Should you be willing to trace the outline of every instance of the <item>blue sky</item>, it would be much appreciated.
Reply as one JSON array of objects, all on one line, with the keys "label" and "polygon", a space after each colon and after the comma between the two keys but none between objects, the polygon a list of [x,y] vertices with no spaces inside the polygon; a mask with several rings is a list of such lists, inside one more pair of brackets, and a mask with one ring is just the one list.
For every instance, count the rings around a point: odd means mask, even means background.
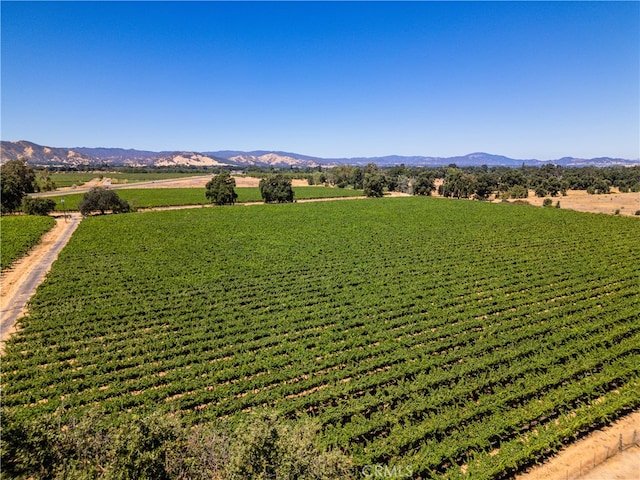
[{"label": "blue sky", "polygon": [[482,151],[518,158],[556,159],[564,156],[640,158],[640,2],[349,2],[2,2],[1,126],[3,140],[28,140],[53,147],[98,146],[161,150],[275,149],[323,157],[410,155],[450,156]]}]

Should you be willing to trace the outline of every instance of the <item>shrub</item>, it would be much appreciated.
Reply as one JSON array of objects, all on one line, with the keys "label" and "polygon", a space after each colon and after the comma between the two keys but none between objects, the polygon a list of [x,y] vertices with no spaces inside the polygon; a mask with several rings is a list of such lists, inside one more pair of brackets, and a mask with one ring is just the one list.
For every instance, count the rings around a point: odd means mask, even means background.
[{"label": "shrub", "polygon": [[550,198],[545,198],[543,201],[543,207],[551,207],[553,203],[552,199]]},{"label": "shrub", "polygon": [[55,200],[46,198],[42,198],[24,197],[22,201],[22,210],[25,214],[30,215],[40,215],[45,216],[55,210],[56,206]]},{"label": "shrub", "polygon": [[182,422],[179,416],[170,416],[157,412],[141,417],[135,416],[116,426],[105,422],[104,412],[95,409],[85,412],[81,419],[64,418],[60,411],[31,420],[18,419],[11,410],[3,408],[2,464],[4,473],[12,478],[94,479],[193,479],[197,478],[234,479],[290,479],[309,480],[322,479],[333,480],[353,478],[351,460],[338,450],[329,450],[319,446],[320,425],[309,419],[303,419],[293,423],[285,422],[276,413],[265,411],[244,416],[236,426],[226,423],[211,423],[192,427]]}]

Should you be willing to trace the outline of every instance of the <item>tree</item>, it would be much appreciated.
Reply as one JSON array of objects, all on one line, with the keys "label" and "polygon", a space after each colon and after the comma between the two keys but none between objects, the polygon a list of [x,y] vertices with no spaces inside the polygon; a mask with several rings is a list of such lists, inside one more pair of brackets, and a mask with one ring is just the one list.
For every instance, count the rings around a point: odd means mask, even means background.
[{"label": "tree", "polygon": [[50,173],[49,169],[45,169],[39,173],[39,181],[38,185],[40,191],[49,191],[56,190],[57,186],[51,177],[51,173]]},{"label": "tree", "polygon": [[475,190],[475,186],[476,180],[474,175],[465,173],[460,169],[456,168],[449,168],[443,183],[439,188],[440,194],[445,197],[464,198],[468,198]]},{"label": "tree", "polygon": [[100,211],[101,214],[104,214],[106,210],[110,210],[114,213],[125,213],[129,211],[130,207],[127,201],[119,198],[116,192],[100,187],[94,187],[84,194],[83,199],[78,203],[78,208],[84,217],[95,211]]},{"label": "tree", "polygon": [[383,175],[379,173],[366,173],[364,177],[363,188],[364,186],[364,192],[367,197],[383,197],[385,184],[385,179]]},{"label": "tree", "polygon": [[261,179],[259,186],[261,195],[265,203],[286,203],[293,202],[294,198],[294,193],[291,184],[291,180],[280,174]]},{"label": "tree", "polygon": [[0,207],[2,212],[13,212],[21,207],[23,197],[28,193],[36,191],[35,173],[31,167],[27,165],[25,160],[20,159],[18,160],[10,160],[4,165],[0,171],[1,194],[0,201]]},{"label": "tree", "polygon": [[215,176],[206,184],[206,190],[205,195],[211,202],[217,205],[230,205],[234,204],[237,198],[237,194],[234,189],[236,184],[235,179],[230,176],[229,172],[223,172]]},{"label": "tree", "polygon": [[481,173],[476,176],[475,189],[475,194],[478,199],[483,200],[487,200],[497,187],[497,183],[495,178],[491,174],[487,173]]},{"label": "tree", "polygon": [[516,183],[509,191],[510,198],[517,199],[527,198],[528,196],[528,191],[524,186],[517,184]]},{"label": "tree", "polygon": [[502,173],[498,183],[499,189],[502,192],[506,192],[511,191],[514,186],[519,186],[526,190],[527,184],[526,178],[521,170],[512,169],[508,169]]},{"label": "tree", "polygon": [[22,210],[25,214],[30,215],[38,215],[45,216],[55,210],[56,204],[55,200],[51,199],[29,197],[27,196],[22,199]]},{"label": "tree", "polygon": [[436,188],[434,178],[429,172],[421,171],[413,181],[412,184],[413,195],[430,196]]}]

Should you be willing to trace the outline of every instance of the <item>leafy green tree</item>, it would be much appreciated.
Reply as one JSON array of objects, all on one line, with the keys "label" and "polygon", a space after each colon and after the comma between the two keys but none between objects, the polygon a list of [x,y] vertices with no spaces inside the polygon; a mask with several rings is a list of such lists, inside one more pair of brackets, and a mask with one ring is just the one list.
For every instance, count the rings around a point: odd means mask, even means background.
[{"label": "leafy green tree", "polygon": [[49,169],[45,169],[39,173],[38,184],[40,191],[49,191],[56,190],[57,186],[51,177],[51,173],[50,173]]},{"label": "leafy green tree", "polygon": [[291,183],[291,180],[280,174],[261,179],[259,186],[261,195],[265,203],[286,203],[293,202],[294,198],[294,194]]},{"label": "leafy green tree", "polygon": [[45,216],[54,211],[56,207],[56,203],[55,200],[46,198],[37,198],[25,196],[22,201],[22,210],[25,214],[30,215],[40,215]]},{"label": "leafy green tree", "polygon": [[26,162],[23,158],[18,160],[11,160],[7,162],[1,167],[0,174],[1,193],[0,196],[0,208],[3,213],[17,211],[21,206],[23,197],[28,193],[35,192],[37,188],[36,179],[34,171]]},{"label": "leafy green tree", "polygon": [[107,210],[111,210],[114,213],[125,213],[131,210],[127,201],[119,198],[116,192],[100,187],[94,187],[84,194],[83,199],[78,203],[78,208],[84,217],[95,211],[99,211],[103,215]]},{"label": "leafy green tree", "polygon": [[230,176],[229,172],[223,172],[215,176],[206,184],[206,190],[205,194],[208,199],[217,205],[230,205],[234,204],[237,198],[237,194],[235,191],[235,186],[236,184],[235,179]]},{"label": "leafy green tree", "polygon": [[499,179],[498,185],[500,192],[508,192],[517,185],[522,187],[526,189],[527,181],[522,170],[512,169],[506,169],[502,174]]},{"label": "leafy green tree", "polygon": [[354,189],[364,189],[364,170],[357,166],[353,167],[350,178],[350,182]]},{"label": "leafy green tree", "polygon": [[509,192],[510,198],[517,199],[527,198],[528,196],[528,191],[524,186],[517,184],[510,188]]},{"label": "leafy green tree", "polygon": [[446,175],[443,183],[439,188],[440,194],[445,197],[464,198],[469,198],[475,190],[475,177],[473,174],[465,173],[460,169],[456,168],[449,168]]},{"label": "leafy green tree", "polygon": [[495,191],[497,187],[497,183],[493,175],[486,173],[481,173],[476,176],[475,187],[475,194],[478,199],[483,200],[487,200],[491,194]]},{"label": "leafy green tree", "polygon": [[385,178],[382,174],[378,173],[366,173],[364,177],[363,188],[364,186],[364,192],[367,197],[383,197],[384,193],[385,183]]},{"label": "leafy green tree", "polygon": [[412,183],[412,187],[413,195],[430,196],[435,189],[435,180],[433,176],[429,173],[422,170],[415,178]]},{"label": "leafy green tree", "polygon": [[587,189],[587,193],[592,194],[606,194],[610,193],[611,182],[606,179],[596,179]]},{"label": "leafy green tree", "polygon": [[347,165],[340,165],[330,170],[328,174],[329,183],[339,188],[345,188],[349,185],[352,180],[353,168]]}]

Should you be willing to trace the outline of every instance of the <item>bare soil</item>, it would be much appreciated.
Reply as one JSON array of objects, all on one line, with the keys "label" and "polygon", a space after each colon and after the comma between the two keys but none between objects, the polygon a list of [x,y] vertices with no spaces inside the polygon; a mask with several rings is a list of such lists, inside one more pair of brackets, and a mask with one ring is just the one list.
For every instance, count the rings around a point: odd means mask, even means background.
[{"label": "bare soil", "polygon": [[[622,418],[610,426],[595,432],[563,449],[556,455],[543,464],[516,478],[520,480],[541,480],[556,479],[561,480],[578,478],[593,480],[606,480],[610,479],[627,480],[640,480],[640,447],[633,444],[635,431],[637,436],[635,441],[640,443],[640,410]],[[623,446],[627,448],[621,452],[618,449],[621,434]]]},{"label": "bare soil", "polygon": [[[137,183],[112,185],[112,188],[117,187],[118,189],[125,188],[205,188],[206,183],[212,178],[211,174],[206,176],[198,176],[154,181]],[[236,183],[236,187],[259,187],[260,178],[249,177],[234,176]],[[291,186],[307,186],[308,184],[306,180],[294,179]]]},{"label": "bare soil", "polygon": [[[640,192],[635,192],[621,193],[613,187],[610,194],[595,194],[591,195],[582,190],[569,190],[566,196],[551,197],[554,207],[558,201],[561,208],[585,212],[612,214],[616,214],[630,216],[634,216],[636,211],[640,210]],[[539,206],[543,205],[544,198],[536,197],[533,191],[529,191],[529,197],[523,200],[532,205]]]}]

